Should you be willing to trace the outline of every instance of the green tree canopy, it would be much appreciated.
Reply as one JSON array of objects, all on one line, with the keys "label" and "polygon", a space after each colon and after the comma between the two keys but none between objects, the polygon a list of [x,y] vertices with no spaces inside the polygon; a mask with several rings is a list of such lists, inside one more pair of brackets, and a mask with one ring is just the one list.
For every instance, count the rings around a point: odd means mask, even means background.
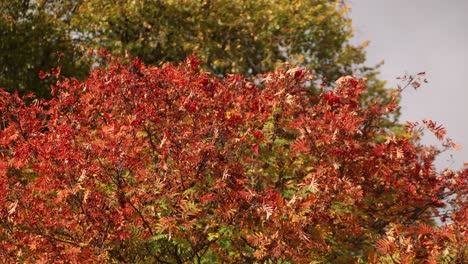
[{"label": "green tree canopy", "polygon": [[[38,70],[47,70],[58,63],[52,54],[58,51],[66,53],[66,59],[59,62],[65,75],[83,76],[89,71],[89,64],[70,59],[82,48],[105,48],[114,53],[123,55],[127,52],[133,56],[137,56],[146,63],[155,65],[165,62],[179,62],[194,52],[205,61],[205,68],[217,74],[238,73],[249,75],[270,71],[283,62],[290,62],[312,69],[319,79],[326,76],[328,80],[334,80],[343,75],[365,71],[367,75],[372,74],[372,68],[363,69],[362,64],[365,60],[364,45],[352,45],[349,41],[352,36],[351,21],[346,15],[349,8],[342,1],[330,0],[234,0],[160,0],[156,1],[144,0],[66,0],[62,1],[0,0],[1,18],[0,22],[1,48],[0,63],[4,66],[0,72],[0,85],[11,91],[18,88],[21,92],[33,91],[40,96],[47,93],[48,83],[41,83],[37,77]],[[371,90],[378,93],[384,93],[383,84],[377,81]]]},{"label": "green tree canopy", "polygon": [[[51,84],[38,78],[39,70],[47,70],[58,65],[62,66],[62,71],[67,75],[76,75],[81,78],[88,71],[89,67],[73,60],[74,48],[68,24],[71,9],[75,7],[71,2],[63,5],[53,4],[49,1],[11,0],[0,0],[0,86],[12,91],[17,89],[22,93],[32,91],[41,97],[48,94],[47,87]],[[59,56],[54,56],[58,53],[64,53],[67,59],[59,61]]]},{"label": "green tree canopy", "polygon": [[290,61],[309,66],[320,74],[334,79],[346,73],[350,73],[353,65],[364,62],[363,47],[352,46],[348,41],[352,36],[351,21],[345,15],[348,8],[337,1],[323,0],[304,1],[276,0],[215,0],[195,1],[177,0],[145,1],[85,0],[72,21],[73,26],[83,34],[82,42],[97,47],[104,47],[121,54],[127,51],[139,57],[147,63],[154,64],[167,61],[179,62],[192,53],[196,53],[205,60],[209,69],[220,74],[232,73],[253,74],[262,73],[273,69],[276,63]]}]

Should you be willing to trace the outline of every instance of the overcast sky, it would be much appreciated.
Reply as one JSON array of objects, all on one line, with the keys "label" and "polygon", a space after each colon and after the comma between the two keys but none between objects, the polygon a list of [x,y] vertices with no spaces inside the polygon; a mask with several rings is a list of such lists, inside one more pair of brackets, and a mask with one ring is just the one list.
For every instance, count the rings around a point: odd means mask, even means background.
[{"label": "overcast sky", "polygon": [[[394,87],[397,82],[396,78],[406,72],[410,74],[425,71],[429,82],[416,91],[407,89],[403,95],[401,121],[419,121],[423,119],[431,119],[445,126],[448,136],[462,146],[462,150],[449,153],[438,159],[437,168],[448,167],[455,169],[462,167],[463,162],[468,162],[468,6],[468,0],[349,0],[356,42],[370,41],[367,51],[367,65],[374,65],[383,60],[385,64],[381,67],[381,78],[388,81],[388,85]],[[424,143],[436,143],[435,137],[425,136]],[[452,153],[453,160],[449,159]]]}]

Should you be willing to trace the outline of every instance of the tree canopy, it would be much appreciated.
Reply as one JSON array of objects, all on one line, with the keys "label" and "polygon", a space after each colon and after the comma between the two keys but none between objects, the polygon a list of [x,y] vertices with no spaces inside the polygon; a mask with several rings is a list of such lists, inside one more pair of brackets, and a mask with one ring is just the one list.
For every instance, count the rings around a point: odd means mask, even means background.
[{"label": "tree canopy", "polygon": [[[365,45],[351,45],[352,29],[344,1],[320,0],[155,0],[62,0],[0,0],[0,87],[0,135],[0,258],[8,262],[35,263],[354,263],[462,263],[466,257],[467,181],[468,171],[434,170],[434,160],[442,151],[456,146],[445,134],[444,128],[430,120],[402,125],[388,124],[398,113],[398,104],[402,91],[408,87],[418,88],[424,73],[405,77],[406,85],[394,90],[386,90],[376,76],[376,69],[363,66]],[[423,131],[430,131],[442,142],[442,148],[422,144],[419,139]]]},{"label": "tree canopy", "polygon": [[[16,94],[0,93],[0,257],[10,262],[136,263],[462,263],[466,255],[466,202],[468,170],[439,172],[434,169],[434,159],[441,150],[419,142],[422,127],[435,134],[447,149],[455,144],[445,137],[445,130],[430,120],[407,124],[405,131],[397,134],[382,127],[386,114],[396,109],[399,93],[393,94],[388,101],[365,104],[360,103],[366,88],[364,80],[348,76],[340,78],[334,90],[324,85],[317,95],[305,86],[315,77],[303,68],[278,69],[251,80],[239,74],[220,78],[200,69],[197,57],[191,57],[179,66],[166,65],[159,67],[147,66],[137,59],[124,63],[106,54],[106,67],[96,67],[85,81],[60,77],[58,69],[42,75],[59,78],[50,100],[29,98],[27,103]],[[434,225],[434,216],[444,221],[438,226]],[[419,86],[411,77],[407,86]]]},{"label": "tree canopy", "polygon": [[[77,60],[84,48],[105,48],[115,54],[123,55],[127,52],[152,66],[167,62],[180,62],[193,53],[197,54],[204,62],[203,67],[217,74],[239,73],[250,76],[273,70],[279,63],[288,62],[309,67],[318,78],[325,77],[332,81],[343,75],[355,73],[367,74],[375,81],[371,68],[363,67],[365,45],[357,46],[348,42],[352,36],[351,20],[346,16],[348,8],[342,1],[332,0],[234,0],[157,0],[120,1],[114,0],[66,0],[62,1],[0,0],[0,19],[1,48],[0,61],[3,65],[0,71],[0,85],[11,91],[19,89],[22,94],[32,91],[40,95],[48,94],[50,83],[40,81],[37,75],[40,70],[47,70],[58,63],[66,75],[81,78],[87,74],[91,62]],[[373,87],[373,92],[385,94],[382,83],[377,82]],[[65,59],[59,60],[52,55],[56,52],[65,53]]]},{"label": "tree canopy", "polygon": [[119,6],[112,0],[101,1],[87,0],[78,9],[72,25],[89,38],[84,37],[83,41],[91,43],[96,47],[105,47],[122,55],[127,51],[150,65],[168,61],[179,62],[194,52],[207,62],[207,68],[216,73],[222,74],[231,73],[255,74],[273,70],[278,62],[292,61],[320,71],[320,75],[326,76],[333,80],[344,74],[351,73],[353,65],[362,63],[364,59],[362,48],[353,46],[348,42],[352,35],[350,20],[346,17],[347,7],[338,1],[322,0],[307,1],[263,0],[170,1],[120,1]]},{"label": "tree canopy", "polygon": [[[38,76],[40,70],[47,70],[60,64],[64,73],[70,76],[84,77],[89,69],[86,65],[82,65],[79,61],[74,59],[73,44],[64,14],[67,11],[46,4],[47,1],[40,1],[0,0],[0,65],[0,87],[4,87],[10,91],[18,90],[23,94],[31,91],[40,96],[47,96],[49,92],[48,87],[51,83],[46,81],[41,81]],[[58,53],[66,54],[66,59],[59,61]]]}]

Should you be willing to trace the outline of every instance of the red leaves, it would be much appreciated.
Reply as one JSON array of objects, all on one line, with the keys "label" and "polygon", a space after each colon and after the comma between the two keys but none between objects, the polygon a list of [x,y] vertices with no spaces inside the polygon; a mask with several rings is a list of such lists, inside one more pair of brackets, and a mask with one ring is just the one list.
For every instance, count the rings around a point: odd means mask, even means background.
[{"label": "red leaves", "polygon": [[51,76],[57,79],[61,76],[61,66],[57,66],[56,68],[53,68],[49,71],[51,72],[45,72],[42,70],[40,70],[38,75],[40,79],[44,79],[49,77]]},{"label": "red leaves", "polygon": [[397,85],[398,90],[401,92],[407,88],[408,86],[412,86],[415,89],[417,89],[422,86],[421,85],[422,83],[426,83],[428,82],[426,78],[425,79],[426,72],[420,72],[415,75],[411,75],[405,74],[403,76],[396,78],[399,80],[405,83],[403,87],[399,85]]},{"label": "red leaves", "polygon": [[421,85],[419,82],[415,81],[411,83],[411,86],[415,89],[419,88]]},{"label": "red leaves", "polygon": [[264,134],[260,131],[256,130],[252,132],[252,133],[257,140],[262,140],[264,138]]},{"label": "red leaves", "polygon": [[[441,176],[433,168],[434,150],[421,146],[415,133],[400,135],[382,127],[386,110],[396,104],[364,106],[361,95],[365,88],[363,81],[350,76],[339,78],[336,88],[315,96],[303,83],[312,76],[303,69],[278,70],[264,75],[260,86],[236,74],[222,79],[199,72],[199,60],[193,56],[180,66],[148,67],[136,59],[124,65],[107,54],[108,66],[94,70],[85,82],[65,78],[56,84],[57,92],[52,100],[27,104],[15,95],[3,94],[0,98],[0,168],[1,218],[0,237],[10,238],[2,247],[10,254],[23,254],[25,261],[36,262],[37,252],[46,252],[45,262],[61,258],[79,262],[81,253],[94,262],[142,259],[159,251],[164,261],[171,262],[178,258],[190,263],[194,256],[208,251],[221,262],[243,262],[240,256],[261,261],[325,262],[340,254],[348,254],[347,262],[361,253],[362,260],[372,253],[367,245],[376,245],[382,255],[409,249],[398,247],[396,233],[380,241],[375,239],[392,225],[397,225],[403,242],[417,230],[428,242],[422,248],[448,247],[442,235],[431,237],[428,230],[438,233],[440,229],[424,226],[418,229],[411,223],[428,223],[432,213],[437,214],[444,204],[443,198],[466,194],[466,173],[447,173]],[[455,249],[459,246],[461,228],[445,231]],[[445,135],[445,129],[431,121],[423,122],[441,140]],[[465,212],[461,209],[447,217],[460,224]],[[452,208],[463,208],[464,202],[459,198],[451,201]],[[60,74],[60,68],[48,73],[40,73],[44,77]],[[408,133],[418,128],[416,123],[407,123]]]},{"label": "red leaves", "polygon": [[308,145],[308,141],[304,139],[297,138],[293,143],[292,142],[291,148],[294,152],[301,153],[307,153],[310,151],[310,147]]},{"label": "red leaves", "polygon": [[39,73],[39,77],[40,79],[44,79],[48,77],[49,76],[51,75],[48,73],[46,73],[42,70],[40,70]]},{"label": "red leaves", "polygon": [[440,140],[444,139],[446,132],[445,128],[441,125],[437,125],[434,121],[430,120],[423,120],[423,122],[430,131],[433,132],[436,137]]},{"label": "red leaves", "polygon": [[253,144],[252,149],[254,153],[254,154],[258,155],[259,153],[259,145],[257,144]]},{"label": "red leaves", "polygon": [[330,93],[325,93],[323,96],[324,100],[330,105],[334,105],[339,102],[340,102],[341,98],[333,93],[334,92],[328,92]]},{"label": "red leaves", "polygon": [[216,197],[215,194],[211,193],[207,193],[209,194],[206,194],[200,197],[200,203],[204,204],[207,203],[214,201]]}]

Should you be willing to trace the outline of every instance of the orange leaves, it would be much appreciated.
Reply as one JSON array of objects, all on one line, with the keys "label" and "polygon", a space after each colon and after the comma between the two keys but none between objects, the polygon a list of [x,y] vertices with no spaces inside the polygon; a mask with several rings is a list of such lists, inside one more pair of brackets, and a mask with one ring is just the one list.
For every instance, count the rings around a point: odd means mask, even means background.
[{"label": "orange leaves", "polygon": [[8,171],[8,162],[5,161],[0,159],[0,176],[1,178],[6,177],[6,175]]},{"label": "orange leaves", "polygon": [[434,121],[425,119],[423,122],[430,131],[433,132],[436,137],[440,140],[444,139],[446,132],[445,128],[441,125],[437,125]]},{"label": "orange leaves", "polygon": [[115,129],[114,125],[105,125],[107,126],[103,126],[102,129],[103,133],[108,135],[113,134],[115,134]]},{"label": "orange leaves", "polygon": [[205,203],[209,203],[215,200],[216,195],[212,193],[208,193],[200,197],[200,203],[205,204]]},{"label": "orange leaves", "polygon": [[260,232],[256,232],[258,233],[253,233],[248,235],[247,237],[247,241],[252,245],[256,247],[260,246],[264,246],[270,243],[269,240],[270,239]]},{"label": "orange leaves", "polygon": [[434,228],[424,223],[420,225],[417,230],[418,235],[428,235],[433,233],[434,232]]},{"label": "orange leaves", "polygon": [[385,237],[377,241],[376,245],[379,251],[379,260],[384,261],[396,256],[400,257],[402,263],[412,263],[417,260],[423,260],[428,263],[438,263],[443,260],[452,260],[457,257],[453,254],[465,246],[464,240],[457,240],[456,236],[452,231],[450,226],[440,227],[429,226],[428,224],[423,223],[419,225],[409,228],[404,228],[404,226],[392,224]]},{"label": "orange leaves", "polygon": [[244,190],[240,190],[239,192],[238,190],[239,197],[244,200],[248,202],[252,201],[252,200],[254,196],[254,195],[249,189],[248,191]]},{"label": "orange leaves", "polygon": [[291,147],[292,150],[298,153],[305,153],[305,154],[309,152],[310,151],[310,147],[308,145],[308,141],[304,139],[297,138],[292,144]]},{"label": "orange leaves", "polygon": [[382,253],[383,254],[392,254],[394,251],[394,238],[387,238],[385,239],[381,239],[376,242],[376,246]]},{"label": "orange leaves", "polygon": [[[362,80],[348,76],[339,80],[336,88],[316,95],[303,83],[312,77],[303,69],[278,70],[264,75],[263,83],[234,75],[221,79],[198,71],[198,61],[193,57],[181,66],[148,67],[138,60],[125,64],[111,58],[106,68],[96,68],[86,81],[64,80],[57,84],[57,93],[54,99],[28,104],[16,96],[7,95],[0,97],[1,128],[0,133],[0,211],[8,226],[0,226],[0,237],[10,237],[16,247],[7,249],[15,254],[23,253],[26,261],[35,262],[34,252],[47,252],[45,262],[61,258],[79,262],[78,257],[86,251],[91,262],[100,262],[99,256],[108,256],[106,261],[129,262],[157,254],[166,262],[193,262],[195,256],[208,252],[216,261],[232,263],[258,261],[272,262],[287,261],[298,263],[333,262],[336,256],[345,256],[343,262],[371,256],[380,257],[399,252],[403,258],[411,260],[414,248],[429,253],[419,258],[428,259],[453,245],[458,246],[463,228],[441,229],[415,223],[426,223],[432,214],[442,213],[445,197],[464,197],[467,173],[447,173],[441,176],[432,168],[436,151],[420,146],[416,133],[398,134],[383,126],[386,105],[363,106],[361,95],[365,88]],[[457,212],[443,216],[459,223],[463,216],[464,201],[459,198],[448,201]],[[440,139],[445,138],[445,130],[431,121],[423,121]],[[393,223],[399,231],[378,239]],[[416,128],[416,123],[408,123],[408,131]],[[376,254],[369,244],[381,248]],[[33,253],[26,245],[36,246]]]}]

